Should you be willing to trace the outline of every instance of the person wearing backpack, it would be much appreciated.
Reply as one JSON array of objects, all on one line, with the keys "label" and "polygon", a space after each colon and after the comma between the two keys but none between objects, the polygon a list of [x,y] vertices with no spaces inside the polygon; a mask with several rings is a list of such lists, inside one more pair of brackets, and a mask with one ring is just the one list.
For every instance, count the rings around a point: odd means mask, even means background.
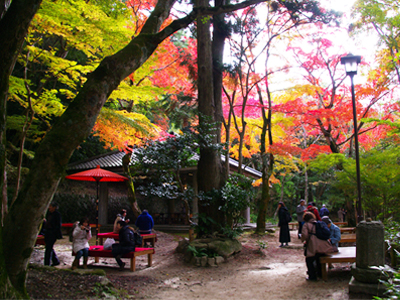
[{"label": "person wearing backpack", "polygon": [[125,263],[121,261],[121,256],[127,253],[135,251],[135,245],[136,247],[135,239],[135,235],[133,230],[128,226],[126,222],[122,221],[118,221],[117,224],[117,230],[119,234],[119,243],[116,243],[112,245],[112,253],[116,260],[120,268],[119,269],[120,271],[124,270]]},{"label": "person wearing backpack", "polygon": [[279,221],[278,226],[280,227],[279,236],[280,247],[288,246],[288,244],[291,240],[290,238],[289,223],[292,219],[290,214],[287,208],[283,202],[279,202],[278,207],[278,215]]},{"label": "person wearing backpack", "polygon": [[83,263],[84,261],[83,269],[87,269],[88,256],[89,252],[89,241],[92,237],[91,233],[91,229],[89,225],[89,218],[83,218],[75,227],[72,234],[73,238],[73,251],[76,255],[72,265],[71,269],[74,270],[79,267],[79,260],[83,255]]},{"label": "person wearing backpack", "polygon": [[[302,231],[301,239],[304,244],[307,270],[308,276],[306,279],[312,281],[316,281],[318,277],[321,277],[321,266],[319,258],[329,253],[335,252],[330,242],[328,241],[330,233],[329,228],[327,237],[320,231],[324,231],[327,227],[324,222],[317,222],[314,214],[308,211],[304,213],[303,218],[305,222],[303,226]],[[317,230],[319,231],[317,237]],[[327,239],[320,239],[319,237],[323,238]]]}]

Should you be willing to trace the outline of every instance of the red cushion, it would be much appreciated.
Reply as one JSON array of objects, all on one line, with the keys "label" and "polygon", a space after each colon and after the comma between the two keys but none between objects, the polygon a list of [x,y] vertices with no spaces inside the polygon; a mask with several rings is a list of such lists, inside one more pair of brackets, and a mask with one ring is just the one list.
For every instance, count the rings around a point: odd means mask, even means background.
[{"label": "red cushion", "polygon": [[[104,250],[103,245],[94,245],[89,247],[89,256],[96,257],[113,257],[112,252],[111,250]],[[134,257],[133,252],[132,252],[122,255],[122,258],[130,258]],[[138,246],[135,250],[135,252],[138,252],[148,250],[153,248],[139,248],[138,249]],[[155,253],[154,248],[153,250],[153,254]],[[73,255],[75,255],[74,252]]]},{"label": "red cushion", "polygon": [[117,233],[111,232],[107,232],[109,233],[100,233],[99,232],[98,237],[109,238],[115,238],[113,239],[117,238],[117,239],[119,238],[119,234]]},{"label": "red cushion", "polygon": [[45,243],[44,236],[42,235],[38,235],[35,243],[37,245],[45,245]]}]

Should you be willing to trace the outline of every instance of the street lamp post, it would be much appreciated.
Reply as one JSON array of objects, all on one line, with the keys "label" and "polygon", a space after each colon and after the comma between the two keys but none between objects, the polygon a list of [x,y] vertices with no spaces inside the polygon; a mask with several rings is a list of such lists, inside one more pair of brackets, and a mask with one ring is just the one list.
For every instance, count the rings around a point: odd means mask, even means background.
[{"label": "street lamp post", "polygon": [[358,64],[361,62],[361,56],[353,56],[351,53],[346,56],[341,57],[341,64],[345,64],[346,74],[350,76],[351,80],[352,103],[353,109],[354,134],[355,144],[356,163],[357,181],[358,200],[356,205],[357,209],[357,220],[358,222],[363,219],[362,214],[361,187],[360,170],[359,151],[358,136],[357,117],[355,99],[355,95],[353,78],[357,73]]}]

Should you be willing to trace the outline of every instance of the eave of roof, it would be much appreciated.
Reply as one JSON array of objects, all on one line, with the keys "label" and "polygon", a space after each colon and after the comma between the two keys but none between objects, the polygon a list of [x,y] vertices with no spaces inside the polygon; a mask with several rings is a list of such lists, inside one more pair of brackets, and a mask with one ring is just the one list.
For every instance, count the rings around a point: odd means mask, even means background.
[{"label": "eave of roof", "polygon": [[[93,157],[83,161],[75,162],[67,165],[67,172],[70,173],[95,168],[99,165],[103,169],[111,170],[118,173],[118,171],[122,173],[123,171],[122,159],[125,155],[125,152],[121,151],[115,151]],[[261,172],[248,166],[241,166],[246,175],[257,179],[262,177],[262,173]],[[229,158],[229,164],[237,170],[239,166],[239,162],[233,158]],[[193,157],[194,160],[198,161],[200,156],[196,153]],[[222,162],[225,162],[225,156],[221,155]],[[134,156],[134,154],[131,155]]]}]

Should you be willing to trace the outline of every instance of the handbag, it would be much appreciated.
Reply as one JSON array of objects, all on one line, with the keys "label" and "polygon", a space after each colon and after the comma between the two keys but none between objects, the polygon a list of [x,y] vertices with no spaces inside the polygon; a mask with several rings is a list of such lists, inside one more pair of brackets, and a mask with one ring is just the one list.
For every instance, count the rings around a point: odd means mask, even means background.
[{"label": "handbag", "polygon": [[104,243],[103,245],[103,249],[106,250],[111,250],[112,248],[112,246],[115,242],[116,241],[112,238],[107,238]]}]

